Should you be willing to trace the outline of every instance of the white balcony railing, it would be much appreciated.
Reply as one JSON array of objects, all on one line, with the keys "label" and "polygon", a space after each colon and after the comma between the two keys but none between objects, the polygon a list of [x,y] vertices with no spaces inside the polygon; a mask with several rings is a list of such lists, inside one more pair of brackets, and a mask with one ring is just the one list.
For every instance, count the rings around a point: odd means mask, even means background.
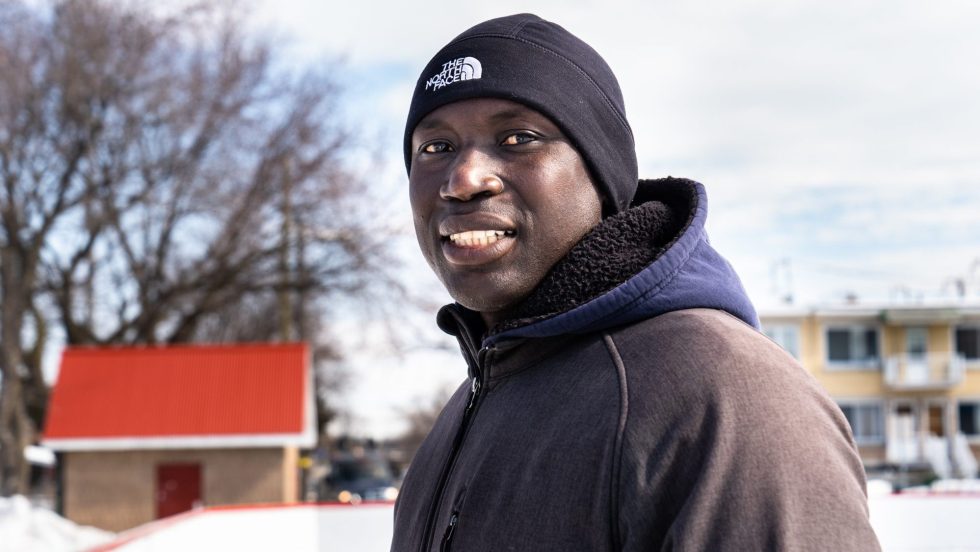
[{"label": "white balcony railing", "polygon": [[890,388],[905,390],[945,389],[955,386],[963,380],[965,360],[960,356],[947,353],[935,353],[924,355],[917,355],[901,354],[888,357],[885,363],[885,382]]}]

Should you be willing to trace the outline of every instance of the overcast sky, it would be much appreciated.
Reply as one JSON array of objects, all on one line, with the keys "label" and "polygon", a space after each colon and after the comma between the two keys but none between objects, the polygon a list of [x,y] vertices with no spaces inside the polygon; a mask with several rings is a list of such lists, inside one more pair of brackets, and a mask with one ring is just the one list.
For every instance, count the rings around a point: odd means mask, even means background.
[{"label": "overcast sky", "polygon": [[[600,51],[619,78],[637,143],[641,177],[684,176],[706,184],[710,201],[708,230],[714,245],[734,264],[754,301],[764,307],[775,302],[774,279],[803,306],[838,300],[849,291],[864,299],[937,298],[951,278],[972,278],[974,294],[980,292],[980,55],[980,2],[968,0],[846,2],[732,1],[697,2],[499,1],[470,7],[462,3],[269,1],[258,6],[258,19],[289,39],[296,59],[344,56],[350,108],[390,155],[384,177],[391,181],[408,223],[407,183],[400,157],[400,136],[414,81],[432,54],[456,35],[483,19],[529,10],[562,25]],[[420,369],[368,360],[354,361],[358,378],[351,401],[394,419],[390,405],[464,377],[453,356],[426,354],[407,363]],[[365,429],[384,431],[385,421],[364,419]],[[414,251],[410,257],[421,273],[428,269]],[[388,392],[404,385],[412,392]]]}]

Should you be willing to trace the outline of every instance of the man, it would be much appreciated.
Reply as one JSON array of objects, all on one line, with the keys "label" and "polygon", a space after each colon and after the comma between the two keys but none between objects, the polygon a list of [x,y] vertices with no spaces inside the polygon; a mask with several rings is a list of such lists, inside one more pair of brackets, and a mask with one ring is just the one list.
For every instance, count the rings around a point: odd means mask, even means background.
[{"label": "man", "polygon": [[527,14],[491,20],[469,29],[436,54],[418,80],[405,129],[405,152],[416,231],[422,253],[456,302],[439,311],[439,327],[458,338],[471,376],[450,400],[409,468],[395,512],[393,551],[463,550],[594,551],[619,550],[876,550],[879,546],[869,525],[863,471],[847,423],[837,407],[793,359],[758,332],[755,312],[730,266],[709,245],[705,234],[706,196],[700,183],[674,178],[638,182],[635,149],[616,78],[597,52],[560,27]]}]

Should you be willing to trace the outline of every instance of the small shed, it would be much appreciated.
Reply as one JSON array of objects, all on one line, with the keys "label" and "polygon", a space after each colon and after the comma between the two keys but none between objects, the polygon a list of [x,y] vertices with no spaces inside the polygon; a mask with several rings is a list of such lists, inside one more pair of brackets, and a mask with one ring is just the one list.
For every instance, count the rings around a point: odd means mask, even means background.
[{"label": "small shed", "polygon": [[57,381],[52,393],[42,443],[60,454],[63,515],[78,523],[118,531],[200,506],[254,503],[285,503],[299,501],[299,450],[316,445],[314,401],[309,348],[303,344],[252,344],[242,345],[88,348],[69,348],[64,351]]}]

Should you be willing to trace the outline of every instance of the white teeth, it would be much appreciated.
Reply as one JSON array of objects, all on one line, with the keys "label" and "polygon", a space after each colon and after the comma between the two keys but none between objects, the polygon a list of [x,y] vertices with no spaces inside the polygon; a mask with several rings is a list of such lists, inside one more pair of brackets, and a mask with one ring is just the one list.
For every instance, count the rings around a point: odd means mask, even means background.
[{"label": "white teeth", "polygon": [[472,231],[468,231],[452,234],[449,237],[450,241],[457,245],[464,246],[486,246],[494,243],[506,234],[506,231],[492,230],[476,230]]}]

